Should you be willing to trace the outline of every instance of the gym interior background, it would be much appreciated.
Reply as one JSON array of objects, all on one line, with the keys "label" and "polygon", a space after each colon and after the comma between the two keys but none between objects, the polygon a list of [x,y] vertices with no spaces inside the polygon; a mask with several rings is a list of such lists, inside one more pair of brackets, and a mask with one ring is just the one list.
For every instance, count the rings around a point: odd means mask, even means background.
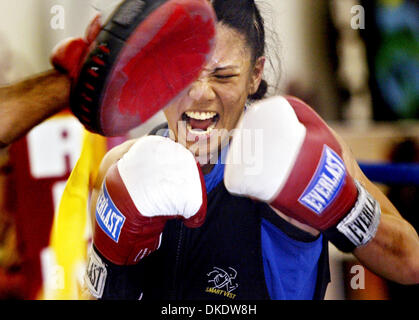
[{"label": "gym interior background", "polygon": [[[271,84],[271,92],[293,94],[303,99],[316,109],[331,126],[344,137],[361,163],[407,163],[415,166],[419,161],[419,3],[414,0],[259,0],[259,4],[268,28],[268,54],[271,59],[266,75]],[[42,252],[48,241],[48,235],[40,236],[22,248],[17,235],[16,212],[23,209],[22,198],[12,196],[35,187],[40,191],[44,190],[51,199],[42,200],[29,196],[25,202],[33,200],[32,207],[54,211],[69,173],[77,160],[81,145],[81,127],[74,118],[62,125],[67,126],[56,139],[49,132],[61,131],[48,122],[36,128],[14,146],[0,151],[0,299],[33,297],[21,292],[21,288],[34,280],[36,272],[29,278],[23,270],[32,270],[21,266],[30,263],[45,264],[45,256]],[[0,2],[0,86],[50,69],[49,56],[52,49],[59,41],[71,36],[82,36],[91,18],[99,9],[106,15],[119,0],[16,0]],[[402,286],[380,278],[361,266],[352,255],[339,253],[331,244],[331,281],[325,299],[344,300],[367,300],[412,299],[418,296],[418,286]],[[404,182],[378,179],[378,183],[409,222],[418,230],[419,178]],[[49,148],[40,149],[49,169],[57,167],[57,158],[49,154],[56,147],[66,154],[64,167],[46,175],[43,169],[28,170],[18,176],[13,174],[20,165],[31,167],[36,140]],[[130,136],[140,136],[164,120],[160,112],[145,125],[131,132]],[[22,256],[21,249],[38,256],[28,262]],[[51,225],[37,221],[47,233]],[[46,284],[45,273],[42,267],[39,276]],[[61,139],[66,139],[65,148],[59,147]],[[74,138],[71,143],[67,142],[69,135]],[[44,201],[52,202],[52,206],[46,206]]]}]

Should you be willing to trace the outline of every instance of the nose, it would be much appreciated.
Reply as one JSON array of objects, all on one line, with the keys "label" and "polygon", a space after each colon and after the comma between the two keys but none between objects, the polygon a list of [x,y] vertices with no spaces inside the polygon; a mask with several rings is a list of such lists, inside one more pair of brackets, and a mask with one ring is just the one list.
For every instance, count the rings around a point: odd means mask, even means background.
[{"label": "nose", "polygon": [[189,90],[188,94],[190,98],[196,101],[204,100],[208,100],[209,101],[214,99],[215,97],[215,93],[213,89],[209,83],[204,79],[197,79],[191,86]]}]

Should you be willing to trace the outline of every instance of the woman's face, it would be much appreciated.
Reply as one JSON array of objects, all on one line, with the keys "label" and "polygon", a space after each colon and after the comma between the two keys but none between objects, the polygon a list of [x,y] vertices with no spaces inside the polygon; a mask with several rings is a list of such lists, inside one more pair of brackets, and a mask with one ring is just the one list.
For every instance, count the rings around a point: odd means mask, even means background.
[{"label": "woman's face", "polygon": [[241,116],[248,96],[255,93],[260,83],[264,64],[264,58],[259,58],[255,63],[251,63],[251,51],[247,46],[243,35],[228,26],[218,23],[215,48],[212,58],[204,68],[199,78],[192,84],[188,90],[167,107],[164,112],[174,139],[188,148],[197,158],[201,164],[208,164],[212,155],[217,154],[222,144],[226,142]]}]

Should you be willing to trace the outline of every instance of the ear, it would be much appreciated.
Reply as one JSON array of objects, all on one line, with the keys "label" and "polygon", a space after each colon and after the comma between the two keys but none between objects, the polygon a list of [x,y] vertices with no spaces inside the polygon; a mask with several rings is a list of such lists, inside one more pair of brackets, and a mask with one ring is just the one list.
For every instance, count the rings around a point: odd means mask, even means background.
[{"label": "ear", "polygon": [[249,95],[256,93],[258,89],[262,79],[266,57],[262,56],[257,59],[251,71],[249,89]]}]

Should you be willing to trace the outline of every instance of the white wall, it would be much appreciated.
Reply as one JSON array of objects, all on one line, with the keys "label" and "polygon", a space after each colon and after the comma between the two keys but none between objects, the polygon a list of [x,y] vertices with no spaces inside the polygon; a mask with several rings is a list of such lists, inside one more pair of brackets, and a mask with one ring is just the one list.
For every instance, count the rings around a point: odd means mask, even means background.
[{"label": "white wall", "polygon": [[[15,81],[19,79],[51,68],[49,62],[49,54],[57,42],[69,36],[79,36],[83,34],[87,25],[95,11],[92,7],[91,1],[81,0],[20,0],[6,1],[2,0],[0,4],[0,83]],[[50,10],[57,5],[63,7],[65,25],[64,29],[53,29],[51,26],[51,21],[55,15]]]},{"label": "white wall", "polygon": [[281,93],[285,91],[291,83],[297,83],[303,95],[311,96],[315,96],[316,105],[312,106],[326,119],[336,119],[337,93],[335,87],[335,82],[327,52],[327,25],[325,20],[329,4],[329,0],[257,0],[261,9],[265,14],[266,23],[268,29],[273,25],[273,30],[277,33],[280,44],[279,53],[281,61],[282,73],[280,84]]}]

